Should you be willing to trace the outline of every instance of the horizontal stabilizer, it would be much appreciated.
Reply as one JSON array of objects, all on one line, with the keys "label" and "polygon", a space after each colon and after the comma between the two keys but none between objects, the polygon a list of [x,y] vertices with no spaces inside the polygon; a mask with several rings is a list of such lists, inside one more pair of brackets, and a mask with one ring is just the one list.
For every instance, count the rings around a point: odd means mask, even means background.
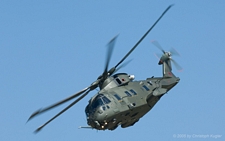
[{"label": "horizontal stabilizer", "polygon": [[167,89],[161,88],[157,88],[159,89],[155,89],[153,93],[154,96],[159,96],[166,93],[167,91]]}]

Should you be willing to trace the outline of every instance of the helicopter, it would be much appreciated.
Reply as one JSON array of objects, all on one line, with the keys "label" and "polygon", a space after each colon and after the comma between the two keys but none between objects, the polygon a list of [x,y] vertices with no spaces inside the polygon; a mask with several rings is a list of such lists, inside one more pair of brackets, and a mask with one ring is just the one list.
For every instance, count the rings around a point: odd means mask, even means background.
[{"label": "helicopter", "polygon": [[89,86],[74,94],[65,99],[60,101],[45,108],[40,109],[35,112],[29,117],[28,121],[39,115],[71,100],[77,98],[76,100],[75,100],[65,108],[45,123],[35,130],[35,134],[60,115],[66,111],[73,106],[82,99],[90,92],[94,90],[99,87],[100,90],[89,100],[88,104],[85,109],[88,127],[80,127],[83,128],[90,128],[100,130],[115,130],[119,125],[123,128],[132,126],[139,121],[139,119],[149,112],[160,99],[160,98],[175,86],[180,80],[180,78],[175,76],[172,72],[172,67],[171,62],[175,64],[178,68],[182,68],[172,59],[172,55],[177,54],[175,51],[168,52],[164,51],[157,41],[151,42],[163,52],[163,54],[159,60],[158,65],[162,65],[162,69],[163,77],[151,77],[144,80],[134,80],[135,76],[124,73],[116,73],[120,68],[125,66],[130,61],[123,63],[124,61],[134,50],[142,41],[172,6],[170,4],[162,14],[156,21],[141,38],[131,49],[115,66],[110,69],[108,69],[113,50],[117,36],[112,39],[108,44],[106,61],[103,73]]}]

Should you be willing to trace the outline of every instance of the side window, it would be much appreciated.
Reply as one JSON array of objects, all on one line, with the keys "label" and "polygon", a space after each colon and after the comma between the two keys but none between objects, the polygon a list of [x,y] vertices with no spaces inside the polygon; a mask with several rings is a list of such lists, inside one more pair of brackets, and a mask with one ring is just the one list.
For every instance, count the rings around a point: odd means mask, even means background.
[{"label": "side window", "polygon": [[147,91],[151,90],[145,85],[141,86]]},{"label": "side window", "polygon": [[133,95],[137,95],[137,93],[132,89],[130,89],[130,91]]},{"label": "side window", "polygon": [[114,94],[114,97],[116,97],[116,99],[120,101],[121,99],[120,95],[119,97],[118,94]]},{"label": "side window", "polygon": [[146,82],[151,85],[152,85],[152,82],[150,81]]},{"label": "side window", "polygon": [[125,94],[130,97],[133,96],[127,91],[125,91]]},{"label": "side window", "polygon": [[119,78],[114,79],[116,80],[119,85],[122,84],[122,83]]}]

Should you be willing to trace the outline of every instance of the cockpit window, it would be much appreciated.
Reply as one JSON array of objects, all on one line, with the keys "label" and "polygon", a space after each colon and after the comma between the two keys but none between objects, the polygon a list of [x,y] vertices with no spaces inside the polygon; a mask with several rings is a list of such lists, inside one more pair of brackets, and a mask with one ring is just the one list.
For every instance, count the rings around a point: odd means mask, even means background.
[{"label": "cockpit window", "polygon": [[104,104],[107,104],[111,102],[107,97],[103,96],[102,99],[104,102]]},{"label": "cockpit window", "polygon": [[103,102],[101,98],[94,100],[92,104],[92,108],[94,109],[98,107],[99,106],[103,105]]},{"label": "cockpit window", "polygon": [[107,97],[102,94],[99,94],[93,101],[91,105],[91,108],[94,109],[100,106],[107,104],[111,102]]}]

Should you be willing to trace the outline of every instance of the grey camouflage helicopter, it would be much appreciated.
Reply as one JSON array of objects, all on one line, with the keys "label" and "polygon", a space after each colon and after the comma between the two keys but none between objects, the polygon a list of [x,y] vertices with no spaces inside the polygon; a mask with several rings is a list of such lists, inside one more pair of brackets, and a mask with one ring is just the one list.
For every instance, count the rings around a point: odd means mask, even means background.
[{"label": "grey camouflage helicopter", "polygon": [[88,127],[80,127],[83,128],[90,128],[100,130],[112,130],[116,129],[120,124],[122,128],[125,128],[134,125],[142,117],[149,111],[153,108],[155,104],[159,101],[161,97],[171,89],[179,82],[180,78],[175,76],[172,72],[172,68],[171,63],[172,62],[179,68],[181,68],[171,57],[174,51],[168,52],[164,51],[160,45],[155,41],[153,42],[163,53],[162,57],[160,57],[159,65],[163,65],[162,66],[163,77],[152,77],[145,80],[134,81],[134,75],[129,75],[126,73],[116,73],[117,70],[124,66],[123,62],[132,52],[147,35],[163,16],[171,7],[173,5],[170,5],[150,28],[134,46],[115,66],[108,70],[110,60],[117,36],[112,39],[108,44],[107,56],[104,71],[91,85],[87,87],[75,94],[67,98],[45,108],[39,110],[35,112],[29,117],[28,121],[33,118],[64,103],[69,101],[79,96],[79,97],[64,109],[37,129],[36,129],[35,133],[39,131],[57,117],[63,113],[74,105],[86,96],[90,91],[95,90],[98,86],[101,90],[90,99],[88,104],[85,109],[87,120]]}]

